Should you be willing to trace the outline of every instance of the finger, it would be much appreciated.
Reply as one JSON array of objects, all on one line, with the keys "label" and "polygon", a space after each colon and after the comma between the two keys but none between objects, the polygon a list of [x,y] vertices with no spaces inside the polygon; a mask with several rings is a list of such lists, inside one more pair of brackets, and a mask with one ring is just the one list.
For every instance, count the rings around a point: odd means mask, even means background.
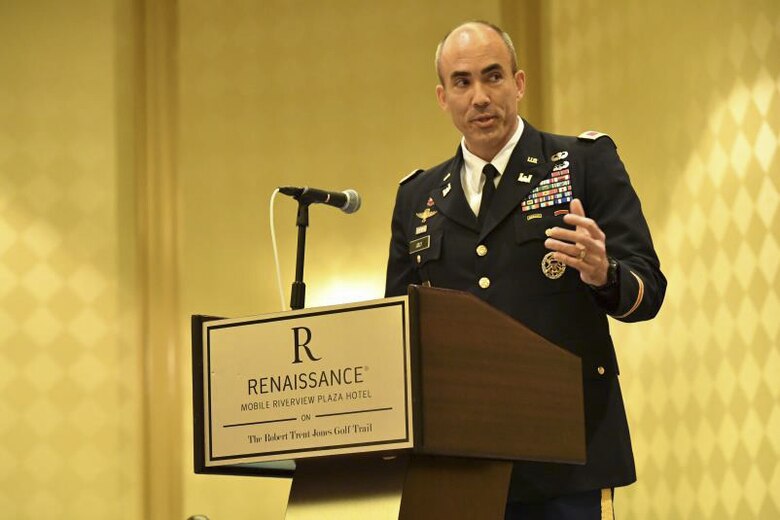
[{"label": "finger", "polygon": [[562,253],[575,258],[579,258],[581,256],[581,252],[585,250],[584,246],[567,242],[560,241],[553,238],[549,238],[545,240],[545,247],[553,251]]},{"label": "finger", "polygon": [[581,230],[577,231],[569,229],[557,227],[547,228],[545,234],[549,237],[574,243],[580,243],[588,247],[596,243],[595,239],[586,231]]},{"label": "finger", "polygon": [[585,216],[584,208],[581,202],[578,198],[574,198],[570,203],[570,214],[581,216]]},{"label": "finger", "polygon": [[596,222],[592,219],[579,215],[570,213],[562,217],[565,223],[576,227],[577,230],[581,230],[586,232],[595,238],[603,240],[605,235]]},{"label": "finger", "polygon": [[[563,228],[554,227],[546,230],[546,235],[552,239],[572,245],[574,245],[581,250],[583,249],[587,250],[588,254],[598,258],[601,256],[606,256],[606,252],[603,240],[599,240],[592,237],[588,233],[574,231]],[[574,251],[574,256],[580,256],[579,251]],[[550,248],[546,241],[545,246]],[[566,253],[569,254],[571,250],[567,250]]]},{"label": "finger", "polygon": [[553,258],[558,261],[566,265],[575,269],[580,272],[580,274],[586,278],[591,278],[595,272],[597,266],[593,264],[591,255],[586,254],[583,258],[579,258],[579,256],[573,256],[560,252],[555,252]]}]

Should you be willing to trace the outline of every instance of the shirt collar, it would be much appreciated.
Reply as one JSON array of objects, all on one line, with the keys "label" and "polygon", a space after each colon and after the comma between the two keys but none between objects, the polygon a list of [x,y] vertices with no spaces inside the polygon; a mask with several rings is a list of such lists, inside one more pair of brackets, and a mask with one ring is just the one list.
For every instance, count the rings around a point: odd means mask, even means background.
[{"label": "shirt collar", "polygon": [[[521,117],[517,115],[517,127],[515,131],[501,150],[489,161],[495,167],[499,174],[503,175],[516,144],[520,139],[523,134],[523,130],[525,126]],[[463,161],[466,167],[467,177],[476,177],[477,182],[479,182],[479,176],[482,175],[482,170],[488,162],[471,153],[466,146],[466,138],[462,137],[460,141],[460,148],[463,153]]]}]

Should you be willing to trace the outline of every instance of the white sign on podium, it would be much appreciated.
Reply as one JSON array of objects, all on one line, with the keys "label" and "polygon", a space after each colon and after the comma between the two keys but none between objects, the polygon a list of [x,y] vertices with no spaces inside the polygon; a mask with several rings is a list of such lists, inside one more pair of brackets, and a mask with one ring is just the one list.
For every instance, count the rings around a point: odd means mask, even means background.
[{"label": "white sign on podium", "polygon": [[413,439],[408,302],[407,296],[359,303],[318,308],[245,318],[208,321],[203,324],[203,369],[205,432],[205,466],[216,466],[286,460],[315,456],[412,448]]}]

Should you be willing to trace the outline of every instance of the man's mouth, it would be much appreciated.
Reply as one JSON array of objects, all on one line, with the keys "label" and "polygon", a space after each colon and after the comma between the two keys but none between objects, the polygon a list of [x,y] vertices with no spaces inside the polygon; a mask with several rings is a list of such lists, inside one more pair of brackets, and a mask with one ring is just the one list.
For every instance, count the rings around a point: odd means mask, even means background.
[{"label": "man's mouth", "polygon": [[496,115],[481,115],[471,119],[472,123],[479,127],[487,127],[492,126],[497,119]]}]

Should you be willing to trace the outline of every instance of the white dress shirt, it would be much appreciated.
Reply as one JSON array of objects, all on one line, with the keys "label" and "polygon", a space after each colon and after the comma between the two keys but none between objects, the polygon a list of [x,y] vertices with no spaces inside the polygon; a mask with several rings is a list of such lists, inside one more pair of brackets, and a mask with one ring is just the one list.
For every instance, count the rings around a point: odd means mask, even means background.
[{"label": "white dress shirt", "polygon": [[[479,215],[482,193],[486,177],[481,171],[488,162],[478,157],[469,151],[465,142],[465,138],[461,139],[461,148],[464,161],[460,174],[465,197],[475,215]],[[501,150],[489,161],[499,172],[494,181],[497,188],[513,150],[521,137],[524,127],[522,119],[518,116],[518,125],[513,135]]]}]

